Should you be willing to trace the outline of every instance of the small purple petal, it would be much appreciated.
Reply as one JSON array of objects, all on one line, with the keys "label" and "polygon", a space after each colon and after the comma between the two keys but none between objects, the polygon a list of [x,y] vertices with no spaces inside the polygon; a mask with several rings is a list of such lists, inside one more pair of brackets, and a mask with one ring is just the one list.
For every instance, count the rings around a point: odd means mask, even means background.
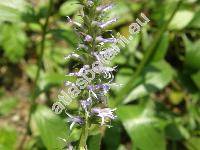
[{"label": "small purple petal", "polygon": [[104,125],[107,118],[108,119],[112,119],[110,120],[116,119],[116,116],[112,113],[117,109],[105,108],[93,108],[91,111],[93,114],[101,118],[101,125]]},{"label": "small purple petal", "polygon": [[100,36],[96,38],[97,43],[98,42],[107,43],[117,43],[117,39],[115,38],[106,38],[108,39],[103,38]]},{"label": "small purple petal", "polygon": [[87,112],[88,111],[88,107],[92,104],[92,100],[93,99],[89,98],[86,100],[81,100],[80,102],[83,109]]},{"label": "small purple petal", "polygon": [[82,125],[84,124],[84,121],[82,117],[78,116],[73,116],[69,114],[66,112],[66,113],[69,118],[68,117],[67,122],[70,122],[71,123],[70,127],[70,131],[72,129],[75,124]]},{"label": "small purple petal", "polygon": [[100,6],[95,9],[100,12],[104,12],[109,10],[113,8],[113,4],[108,4],[110,5]]},{"label": "small purple petal", "polygon": [[113,22],[114,24],[117,20],[117,18],[113,18],[115,19],[112,19],[104,23],[99,23],[98,25],[102,28],[104,28],[112,24]]},{"label": "small purple petal", "polygon": [[84,40],[84,41],[89,42],[90,42],[94,39],[89,35],[86,35],[85,39]]}]

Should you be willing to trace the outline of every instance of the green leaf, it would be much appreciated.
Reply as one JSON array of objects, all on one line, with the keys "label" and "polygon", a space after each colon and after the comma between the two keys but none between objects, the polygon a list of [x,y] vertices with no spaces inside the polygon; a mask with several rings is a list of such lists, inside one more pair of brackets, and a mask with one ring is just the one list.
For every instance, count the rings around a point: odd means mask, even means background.
[{"label": "green leaf", "polygon": [[37,86],[39,86],[41,90],[47,89],[48,91],[49,87],[54,86],[59,86],[60,84],[60,87],[63,82],[64,84],[64,81],[71,81],[76,82],[76,79],[78,78],[71,76],[67,76],[62,74],[51,72],[46,73],[42,74],[41,78],[39,79],[40,81],[39,85]]},{"label": "green leaf", "polygon": [[64,40],[68,42],[71,46],[75,47],[78,41],[77,39],[78,39],[76,35],[77,34],[73,34],[75,33],[71,30],[57,29],[52,29],[54,30],[50,30],[49,33],[50,33],[56,38],[59,40]]},{"label": "green leaf", "polygon": [[192,78],[197,87],[200,89],[200,70],[199,72],[193,75],[192,74]]},{"label": "green leaf", "polygon": [[187,37],[184,36],[184,41],[186,48],[186,53],[185,64],[191,68],[194,69],[200,69],[200,53],[199,48],[200,50],[200,40],[198,40],[194,42],[189,41],[187,38]]},{"label": "green leaf", "polygon": [[178,124],[179,123],[171,123],[167,125],[165,129],[166,134],[167,138],[168,138],[174,141],[179,141],[184,139],[188,139],[190,136],[188,132],[183,126]]},{"label": "green leaf", "polygon": [[58,116],[53,113],[50,109],[45,106],[41,106],[41,105],[37,107],[37,108],[33,115],[32,113],[31,121],[33,124],[33,125],[35,124],[37,131],[38,129],[39,134],[41,137],[44,144],[48,150],[57,149],[62,149],[66,143],[62,143],[61,139],[59,138],[66,139],[68,133],[67,128],[67,126],[63,120]]},{"label": "green leaf", "polygon": [[27,5],[27,1],[26,3],[25,0],[1,0],[0,3],[0,23],[4,21],[6,21],[15,22],[20,20],[20,16],[21,12],[23,12],[25,9]]},{"label": "green leaf", "polygon": [[117,122],[112,122],[112,126],[111,128],[107,128],[103,139],[103,143],[105,143],[106,149],[116,149],[118,148],[120,144],[121,134],[121,124],[120,124]]},{"label": "green leaf", "polygon": [[88,138],[88,142],[87,146],[88,144],[88,149],[91,150],[89,149],[94,150],[100,150],[101,138],[101,134],[95,134],[97,135],[93,135]]},{"label": "green leaf", "polygon": [[[128,68],[123,68],[119,70],[116,76],[116,82],[120,84],[124,84],[123,85],[127,83],[128,82],[130,78],[133,73],[133,70]],[[119,88],[116,89],[121,90]]]},{"label": "green leaf", "polygon": [[17,133],[15,129],[7,126],[5,127],[0,127],[0,149],[3,150],[11,150],[15,149],[16,144],[17,140]]},{"label": "green leaf", "polygon": [[0,37],[0,43],[2,46],[4,50],[4,54],[11,62],[15,63],[19,61],[24,56],[25,52],[25,48],[27,40],[27,38],[23,30],[21,30],[19,26],[8,24],[4,24],[1,26]]},{"label": "green leaf", "polygon": [[171,22],[170,21],[169,29],[173,29],[180,30],[185,28],[190,23],[194,16],[194,12],[193,11],[185,10],[181,10],[177,12]]},{"label": "green leaf", "polygon": [[133,18],[130,12],[131,12],[131,11],[128,6],[127,6],[125,2],[121,1],[117,1],[116,4],[116,6],[112,9],[113,10],[109,12],[108,17],[109,18],[113,18],[117,16],[117,18],[119,18],[117,22],[110,26],[115,27],[128,22],[133,21]]},{"label": "green leaf", "polygon": [[132,90],[130,94],[128,95],[124,101],[124,103],[128,103],[138,98],[140,98],[149,94],[156,91],[161,90],[166,86],[167,86],[172,79],[175,74],[174,70],[171,67],[166,61],[160,60],[162,61],[155,62],[145,68],[142,74],[143,78],[143,83],[139,84],[136,88]]},{"label": "green leaf", "polygon": [[[29,65],[25,66],[25,72],[28,77],[33,80],[35,79],[37,71],[37,65],[33,64],[27,64]],[[42,70],[42,75],[44,73]]]},{"label": "green leaf", "polygon": [[192,137],[192,138],[185,142],[185,144],[188,149],[189,150],[200,150],[200,138],[198,137]]},{"label": "green leaf", "polygon": [[145,106],[146,107],[140,106],[122,106],[118,109],[117,113],[122,122],[125,129],[131,138],[131,139],[133,143],[133,147],[134,149],[147,150],[155,150],[155,148],[159,150],[164,150],[166,149],[166,145],[163,127],[163,123],[152,115],[152,111],[149,107]]},{"label": "green leaf", "polygon": [[0,5],[0,15],[1,13],[0,18],[0,23],[4,21],[8,21],[13,22],[19,21],[20,17],[19,14],[20,14],[17,10],[7,7],[3,5]]},{"label": "green leaf", "polygon": [[164,59],[165,55],[166,55],[169,44],[169,36],[168,32],[167,32],[163,34],[158,45],[155,55],[153,57],[153,61],[158,61],[162,59]]},{"label": "green leaf", "polygon": [[200,12],[199,10],[196,14],[195,12],[195,15],[192,21],[190,22],[189,27],[196,28],[200,28]]},{"label": "green leaf", "polygon": [[69,16],[76,12],[80,7],[80,5],[79,5],[77,0],[68,0],[70,1],[65,1],[67,2],[63,3],[59,10],[60,15],[63,16]]}]

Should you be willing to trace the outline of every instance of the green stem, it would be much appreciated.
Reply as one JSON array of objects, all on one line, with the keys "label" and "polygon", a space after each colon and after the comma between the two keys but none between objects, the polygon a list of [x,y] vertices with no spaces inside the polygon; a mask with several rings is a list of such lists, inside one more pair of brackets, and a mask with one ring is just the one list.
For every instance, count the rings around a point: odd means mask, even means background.
[{"label": "green stem", "polygon": [[49,0],[49,3],[47,15],[44,25],[42,25],[42,37],[40,50],[39,54],[38,63],[37,61],[38,66],[35,79],[33,85],[33,93],[31,97],[31,107],[29,115],[29,124],[30,122],[30,116],[34,110],[36,106],[36,101],[35,103],[37,96],[37,84],[40,76],[41,68],[42,70],[43,58],[45,46],[46,37],[49,21],[49,19],[50,17],[53,4],[53,0]]},{"label": "green stem", "polygon": [[79,142],[79,146],[78,150],[87,150],[87,141],[89,129],[88,118],[86,113],[86,115],[85,124],[82,128],[81,136]]},{"label": "green stem", "polygon": [[50,17],[53,4],[53,0],[49,0],[49,5],[46,19],[44,25],[42,25],[42,37],[40,50],[39,55],[38,62],[38,66],[35,79],[34,82],[34,90],[32,98],[32,102],[35,103],[35,101],[37,94],[37,83],[39,79],[41,70],[42,68],[42,62],[44,53],[45,45],[47,30],[49,22],[49,17]]},{"label": "green stem", "polygon": [[41,70],[42,68],[43,60],[42,62],[44,53],[45,45],[46,37],[48,25],[49,23],[49,19],[51,12],[53,4],[53,0],[49,0],[49,6],[47,15],[44,25],[42,25],[43,32],[42,33],[42,37],[40,50],[39,55],[38,62],[38,66],[35,79],[34,82],[34,88],[33,95],[31,99],[32,99],[31,101],[34,106],[35,102],[37,95],[37,83],[39,79]]},{"label": "green stem", "polygon": [[[142,79],[140,76],[145,66],[148,64],[152,57],[155,53],[161,37],[168,27],[171,21],[179,8],[183,1],[184,0],[180,0],[177,4],[176,7],[173,12],[169,19],[164,24],[158,32],[155,37],[155,39],[153,43],[151,45],[147,50],[145,54],[143,59],[136,70],[132,78],[122,90],[118,93],[118,97],[116,99],[116,105],[120,104],[129,92],[130,91],[134,88],[140,83],[141,83]],[[136,82],[135,80],[136,78]]]},{"label": "green stem", "polygon": [[28,118],[27,126],[27,130],[22,139],[18,147],[16,148],[19,150],[21,150],[23,147],[24,143],[26,140],[27,135],[25,134],[31,134],[30,123],[31,119],[31,115],[35,109],[36,105],[36,101],[35,103],[37,96],[37,83],[39,79],[40,75],[40,72],[42,68],[42,63],[44,52],[45,47],[45,43],[47,31],[47,29],[49,21],[49,17],[50,17],[53,4],[53,0],[49,0],[49,3],[47,15],[44,25],[42,25],[42,37],[40,51],[39,53],[38,66],[35,79],[33,83],[33,92],[31,96],[30,107],[31,107],[29,111]]}]

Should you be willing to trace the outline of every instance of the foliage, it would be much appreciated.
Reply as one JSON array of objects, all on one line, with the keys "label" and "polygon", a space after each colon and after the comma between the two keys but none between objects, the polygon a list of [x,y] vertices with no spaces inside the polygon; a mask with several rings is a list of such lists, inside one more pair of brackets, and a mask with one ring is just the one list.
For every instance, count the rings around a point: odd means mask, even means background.
[{"label": "foliage", "polygon": [[[108,29],[114,30],[113,34],[118,32],[127,37],[129,36],[129,25],[137,19],[142,11],[151,19],[150,23],[143,27],[139,33],[134,38],[125,48],[121,48],[121,52],[111,63],[111,65],[118,66],[115,75],[115,82],[124,85],[121,87],[113,88],[109,94],[109,106],[117,108],[117,114],[118,118],[112,124],[113,128],[106,128],[102,127],[100,131],[98,125],[92,125],[90,128],[87,143],[89,150],[97,149],[114,150],[130,150],[200,150],[200,60],[200,4],[198,0],[183,0],[179,7],[177,7],[179,0],[164,0],[160,1],[152,0],[143,0],[139,1],[125,0],[117,0],[114,9],[110,11],[105,19],[116,17],[120,19]],[[48,149],[65,149],[71,145],[76,144],[80,137],[81,129],[77,127],[71,134],[69,128],[66,122],[66,114],[64,113],[59,116],[55,115],[51,110],[52,104],[57,100],[57,96],[62,87],[64,81],[70,79],[65,74],[77,69],[82,65],[80,61],[74,60],[65,61],[64,57],[73,51],[77,46],[79,37],[74,33],[72,27],[66,23],[66,15],[80,22],[79,11],[81,7],[76,0],[40,0],[36,1],[32,0],[28,1],[24,0],[0,0],[0,85],[0,149],[4,150],[21,149],[39,150]],[[70,112],[76,112],[80,107],[74,102],[66,109]],[[103,2],[114,2],[109,0]]]}]

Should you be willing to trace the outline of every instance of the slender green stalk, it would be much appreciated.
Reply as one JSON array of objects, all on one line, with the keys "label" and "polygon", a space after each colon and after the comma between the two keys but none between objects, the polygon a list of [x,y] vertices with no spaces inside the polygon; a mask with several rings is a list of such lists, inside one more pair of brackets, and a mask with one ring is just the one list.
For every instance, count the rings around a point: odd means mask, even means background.
[{"label": "slender green stalk", "polygon": [[171,21],[181,5],[183,1],[184,0],[180,0],[177,4],[172,14],[168,20],[164,24],[158,32],[155,37],[155,39],[151,46],[149,47],[144,55],[144,57],[143,59],[136,70],[132,78],[127,84],[119,93],[117,98],[116,99],[116,105],[120,104],[128,93],[140,83],[141,83],[142,79],[142,78],[138,76],[140,76],[145,66],[148,64],[152,57],[155,53],[161,37],[168,27]]},{"label": "slender green stalk", "polygon": [[33,104],[36,98],[37,92],[36,93],[37,89],[37,83],[39,79],[41,70],[42,68],[42,62],[44,53],[45,43],[47,31],[47,29],[49,21],[49,17],[50,17],[53,4],[53,0],[49,0],[49,3],[47,15],[44,25],[42,25],[42,37],[40,50],[39,55],[38,62],[38,66],[35,79],[34,82],[34,90],[32,98],[32,100]]},{"label": "slender green stalk", "polygon": [[48,10],[44,25],[42,25],[42,36],[41,45],[39,53],[38,64],[38,66],[35,79],[33,85],[33,92],[31,96],[31,102],[30,100],[31,106],[29,107],[31,107],[29,111],[28,118],[27,126],[27,130],[23,138],[22,139],[22,140],[17,149],[21,150],[22,149],[26,138],[26,134],[31,134],[30,125],[31,115],[33,112],[36,106],[36,101],[35,103],[37,96],[37,83],[39,79],[41,70],[42,68],[42,63],[44,52],[45,47],[45,43],[47,31],[49,20],[50,14],[51,16],[51,12],[53,5],[53,0],[49,0],[49,3]]},{"label": "slender green stalk", "polygon": [[44,25],[42,25],[42,37],[40,50],[39,54],[38,63],[37,61],[38,65],[38,66],[35,79],[33,85],[33,93],[31,97],[31,106],[29,114],[28,126],[30,123],[30,121],[31,115],[34,110],[36,106],[36,101],[35,103],[37,96],[37,85],[40,75],[41,70],[42,68],[44,51],[45,47],[45,43],[46,39],[47,30],[49,22],[49,18],[51,14],[51,12],[53,5],[53,0],[49,0],[48,12],[47,13],[46,19]]},{"label": "slender green stalk", "polygon": [[81,136],[79,142],[79,148],[77,149],[82,150],[86,150],[87,148],[87,141],[89,129],[89,125],[88,121],[87,117],[88,118],[87,114],[86,117],[85,124],[82,128]]}]

